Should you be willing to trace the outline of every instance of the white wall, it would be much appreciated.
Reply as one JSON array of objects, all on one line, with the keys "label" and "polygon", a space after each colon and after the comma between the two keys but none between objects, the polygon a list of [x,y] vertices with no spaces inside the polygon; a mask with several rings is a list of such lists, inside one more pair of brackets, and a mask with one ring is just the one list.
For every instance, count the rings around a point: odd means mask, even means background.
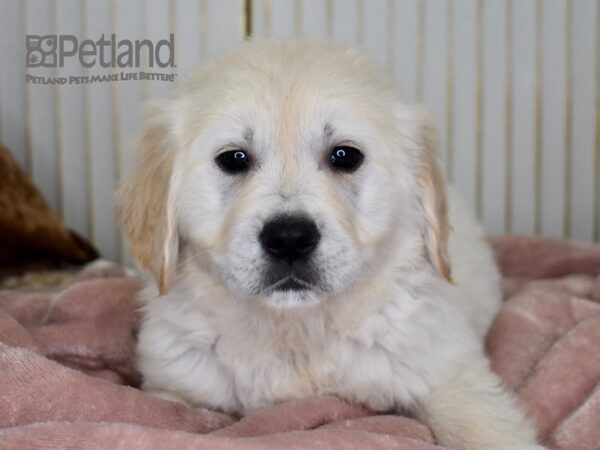
[{"label": "white wall", "polygon": [[[172,85],[159,81],[105,83],[90,85],[54,86],[25,84],[25,34],[71,33],[82,39],[116,32],[120,39],[161,39],[174,32],[178,78],[203,61],[242,42],[249,23],[253,36],[281,38],[303,37],[326,39],[364,47],[376,61],[392,73],[409,100],[425,102],[437,118],[441,134],[443,160],[447,176],[470,201],[491,233],[534,233],[585,240],[600,240],[600,0],[112,0],[0,0],[0,137],[41,188],[49,202],[69,226],[92,239],[108,259],[126,260],[126,251],[117,228],[113,208],[114,186],[128,173],[131,144],[138,128],[140,104],[144,99],[164,94]],[[35,75],[83,75],[91,71],[71,62],[62,69],[36,69]]]}]

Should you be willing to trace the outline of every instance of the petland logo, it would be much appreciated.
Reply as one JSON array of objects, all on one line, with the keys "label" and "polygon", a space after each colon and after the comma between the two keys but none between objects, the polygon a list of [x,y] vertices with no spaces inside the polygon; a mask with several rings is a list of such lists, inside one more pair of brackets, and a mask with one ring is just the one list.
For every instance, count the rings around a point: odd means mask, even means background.
[{"label": "petland logo", "polygon": [[[80,42],[75,35],[26,35],[26,65],[27,69],[38,68],[64,68],[65,61],[71,58],[76,59],[82,67],[87,69],[94,68],[135,68],[140,69],[143,63],[146,68],[175,68],[174,35],[170,34],[168,39],[159,40],[155,43],[148,39],[131,41],[127,39],[117,40],[116,34],[112,33],[108,39],[103,33],[98,40],[85,39]],[[80,84],[101,81],[118,81],[146,79],[164,81],[174,81],[175,74],[144,72],[123,72],[100,75],[65,77],[44,77],[27,74],[27,81],[39,84]]]}]

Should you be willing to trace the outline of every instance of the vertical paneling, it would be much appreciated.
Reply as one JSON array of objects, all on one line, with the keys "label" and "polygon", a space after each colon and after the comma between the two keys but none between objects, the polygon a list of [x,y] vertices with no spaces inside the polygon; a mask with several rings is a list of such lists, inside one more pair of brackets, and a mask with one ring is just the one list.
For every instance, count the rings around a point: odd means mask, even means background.
[{"label": "vertical paneling", "polygon": [[[114,122],[118,132],[118,138],[116,144],[118,152],[121,179],[127,177],[131,172],[131,161],[133,146],[140,123],[143,95],[142,84],[138,82],[129,80],[116,83],[114,90],[115,95]],[[139,39],[142,35],[142,18],[136,12],[141,11],[141,0],[131,0],[124,2],[113,0],[113,11],[114,19],[113,28],[120,39],[128,39],[132,40]],[[135,69],[126,69],[127,73]]]},{"label": "vertical paneling", "polygon": [[418,54],[419,50],[418,41],[416,38],[419,34],[419,3],[425,0],[406,0],[395,3],[395,21],[396,27],[394,53],[392,68],[393,73],[398,81],[399,86],[407,100],[412,101],[416,100],[419,73],[418,62],[419,61]]},{"label": "vertical paneling", "polygon": [[[142,0],[145,4],[143,9],[145,13],[144,33],[144,37],[150,39],[154,44],[160,40],[168,38],[175,20],[175,12],[173,6],[173,2],[169,0]],[[170,83],[151,80],[146,80],[146,93],[149,98],[161,97],[169,91],[172,87]],[[146,69],[150,72],[163,72],[155,64],[155,67]]]},{"label": "vertical paneling", "polygon": [[[88,127],[88,134],[87,141],[91,170],[91,195],[92,209],[91,213],[92,229],[92,239],[102,250],[103,255],[109,259],[118,260],[120,255],[118,234],[114,206],[114,191],[116,187],[117,177],[116,144],[114,136],[113,107],[113,91],[111,83],[95,83],[87,86],[86,99],[86,111]],[[85,4],[84,25],[84,34],[97,39],[102,35],[109,36],[112,30],[111,15],[111,10],[105,2],[97,0],[86,0]],[[110,69],[103,69],[98,65],[88,70],[89,75],[110,73]]]},{"label": "vertical paneling", "polygon": [[476,196],[476,181],[475,177],[477,152],[476,145],[477,122],[476,101],[477,70],[476,65],[476,38],[477,4],[476,0],[455,0],[454,5],[454,21],[461,26],[454,26],[454,37],[455,49],[461,49],[454,52],[454,107],[453,111],[454,121],[453,146],[454,152],[453,171],[452,176],[457,189],[464,195],[471,205],[475,206]]},{"label": "vertical paneling", "polygon": [[483,60],[482,87],[483,117],[482,125],[483,129],[482,156],[482,219],[487,230],[493,233],[500,233],[504,231],[506,212],[505,186],[507,165],[506,156],[506,119],[507,95],[505,78],[507,74],[505,70],[507,54],[506,46],[507,40],[507,3],[487,0],[483,4]]},{"label": "vertical paneling", "polygon": [[[272,20],[271,15],[271,0],[253,0],[251,5],[252,9],[252,16],[251,20],[252,24],[252,38],[259,39],[267,38],[271,32],[271,24]],[[293,11],[297,11],[299,8],[299,4],[302,0],[295,0],[297,4],[292,4]]]},{"label": "vertical paneling", "polygon": [[512,191],[512,231],[518,234],[530,234],[534,232],[535,192],[536,107],[537,84],[536,51],[536,4],[538,0],[513,0],[513,6],[512,27],[514,44],[512,54],[513,79],[511,81],[513,89],[512,109],[509,113],[509,119],[513,128],[512,139],[513,156],[511,169],[513,182]]},{"label": "vertical paneling", "polygon": [[[249,25],[252,31],[251,38],[322,39],[363,47],[378,64],[391,72],[407,100],[423,102],[438,122],[443,160],[448,177],[478,211],[488,231],[496,233],[542,234],[587,240],[600,238],[600,129],[600,96],[597,85],[600,79],[599,0],[254,0],[248,4],[243,0],[0,0],[0,53],[5,63],[0,66],[0,139],[6,143],[68,226],[92,239],[107,258],[130,261],[116,225],[113,192],[118,182],[130,173],[133,144],[138,133],[143,99],[165,95],[174,85],[163,81],[128,81],[61,86],[25,84],[25,34],[74,34],[81,40],[115,32],[120,39],[164,39],[175,33],[176,82],[182,80],[195,66],[240,44]],[[64,69],[34,69],[34,75],[49,76],[119,73],[118,67],[83,69],[77,61],[67,60]],[[143,70],[151,71],[143,57]]]},{"label": "vertical paneling", "polygon": [[373,57],[380,67],[385,67],[387,60],[387,51],[389,44],[387,37],[387,8],[388,4],[387,0],[369,0],[364,11],[363,33],[363,40],[362,44],[364,49]]},{"label": "vertical paneling", "polygon": [[357,27],[358,17],[358,6],[359,0],[334,0],[332,6],[334,13],[332,23],[333,28],[332,32],[333,38],[335,41],[349,46],[354,45],[358,42]]},{"label": "vertical paneling", "polygon": [[442,162],[446,161],[447,137],[447,117],[448,99],[447,90],[448,48],[446,44],[447,34],[447,23],[448,3],[444,0],[429,0],[425,5],[424,35],[426,39],[423,45],[424,57],[423,101],[435,118],[439,131]]},{"label": "vertical paneling", "polygon": [[[80,120],[72,119],[84,117],[84,92],[87,87],[82,84],[69,86],[57,89],[57,106],[56,111],[59,118],[57,131],[61,157],[59,162],[59,167],[62,201],[63,219],[66,225],[84,235],[88,235],[91,230],[88,220],[90,215],[88,209],[92,206],[89,202],[89,184],[91,171],[88,155],[83,152],[87,145],[86,134],[87,130]],[[84,35],[83,22],[85,3],[78,0],[56,1],[56,27],[61,33],[74,35],[80,39]],[[84,70],[77,59],[69,58],[65,60],[64,67],[57,72],[62,76],[84,76]]]},{"label": "vertical paneling", "polygon": [[[255,32],[256,37],[285,39],[292,38],[296,35],[297,21],[302,21],[305,0],[303,0],[298,3],[294,0],[258,0],[254,2]],[[300,29],[304,24],[300,22]]]},{"label": "vertical paneling", "polygon": [[600,4],[597,0],[578,0],[573,2],[573,9],[571,29],[573,33],[572,46],[568,51],[572,54],[572,102],[573,108],[571,117],[572,125],[572,138],[571,145],[572,153],[571,178],[572,184],[569,215],[571,219],[571,236],[577,239],[589,241],[593,238],[594,209],[587,200],[593,198],[595,187],[594,183],[595,117],[595,98],[591,93],[595,92],[595,78],[594,74],[596,60],[600,58],[600,49],[596,48],[596,23],[597,11]]},{"label": "vertical paneling", "polygon": [[570,112],[566,110],[567,82],[567,67],[565,55],[566,10],[567,0],[543,0],[542,21],[542,124],[541,199],[541,232],[553,236],[562,237],[564,233],[563,213],[566,206],[565,191],[565,169],[569,170],[566,163],[565,135],[568,116]]},{"label": "vertical paneling", "polygon": [[[325,39],[332,35],[332,22],[329,22],[328,8],[332,9],[332,0],[303,0],[300,2],[301,8],[300,25],[299,36],[312,39]],[[296,23],[299,21],[295,18]],[[292,27],[292,32],[295,30]]]},{"label": "vertical paneling", "polygon": [[201,16],[207,12],[202,0],[178,0],[175,4],[175,28],[174,32],[176,37],[175,46],[176,63],[178,68],[178,78],[185,77],[191,69],[197,66],[205,55],[203,55],[204,48],[203,43],[205,32],[206,23]]},{"label": "vertical paneling", "polygon": [[[40,188],[52,209],[62,215],[62,207],[60,199],[60,189],[58,177],[60,154],[60,142],[58,136],[58,128],[60,121],[56,113],[59,108],[58,98],[57,94],[60,87],[51,85],[33,84],[26,84],[26,98],[28,102],[29,117],[26,123],[31,147],[31,158],[30,173],[35,183]],[[38,1],[28,0],[26,4],[26,34],[44,35],[55,34],[55,21],[54,0],[42,0]],[[57,75],[57,70],[50,68],[40,68],[35,71],[36,75],[49,77]],[[24,46],[20,44],[22,51]]]},{"label": "vertical paneling", "polygon": [[243,18],[242,14],[244,10],[243,0],[211,0],[207,2],[206,35],[207,42],[206,45],[207,57],[213,57],[219,54],[234,48],[243,41]]},{"label": "vertical paneling", "polygon": [[26,101],[25,85],[23,81],[25,68],[24,50],[25,44],[24,40],[26,19],[25,14],[26,1],[0,0],[0,46],[0,54],[4,60],[0,67],[0,141],[4,142],[11,150],[17,161],[24,167],[28,168],[30,164],[30,158],[27,134]]}]

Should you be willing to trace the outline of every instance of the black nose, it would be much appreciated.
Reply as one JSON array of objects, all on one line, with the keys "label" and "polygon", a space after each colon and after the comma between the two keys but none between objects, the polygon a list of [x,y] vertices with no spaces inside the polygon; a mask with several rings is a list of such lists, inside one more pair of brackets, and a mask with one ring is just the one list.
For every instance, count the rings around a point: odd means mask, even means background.
[{"label": "black nose", "polygon": [[267,253],[274,257],[285,261],[291,264],[295,261],[306,257],[315,249],[320,239],[320,234],[314,221],[303,216],[283,215],[267,222],[264,226],[259,236],[260,241],[262,246]]}]

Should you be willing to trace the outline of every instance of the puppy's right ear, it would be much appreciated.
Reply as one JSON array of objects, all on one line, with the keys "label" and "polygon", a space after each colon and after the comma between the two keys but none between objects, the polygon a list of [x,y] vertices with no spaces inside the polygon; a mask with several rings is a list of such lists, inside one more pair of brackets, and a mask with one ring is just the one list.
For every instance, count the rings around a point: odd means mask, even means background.
[{"label": "puppy's right ear", "polygon": [[174,281],[179,243],[174,204],[177,178],[174,172],[174,150],[170,135],[169,127],[159,119],[160,113],[155,114],[150,116],[145,129],[138,141],[135,156],[135,165],[133,175],[117,192],[118,213],[123,228],[128,238],[131,254],[141,267],[149,271],[154,277],[159,287],[161,295],[169,291]]}]

